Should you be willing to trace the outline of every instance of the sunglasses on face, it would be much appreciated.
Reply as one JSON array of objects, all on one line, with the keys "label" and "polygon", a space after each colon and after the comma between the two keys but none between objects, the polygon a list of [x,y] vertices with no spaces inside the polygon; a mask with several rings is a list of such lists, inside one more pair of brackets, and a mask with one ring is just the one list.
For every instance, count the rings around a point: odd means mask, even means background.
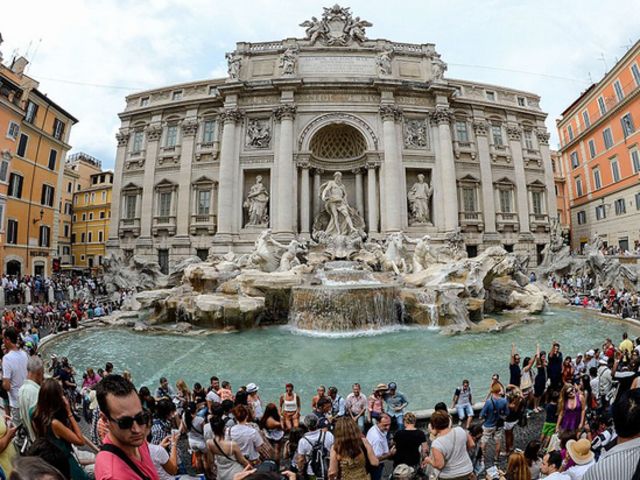
[{"label": "sunglasses on face", "polygon": [[140,427],[146,425],[150,422],[151,417],[150,413],[143,411],[134,416],[128,416],[117,419],[111,418],[109,419],[117,424],[120,429],[125,430],[131,429],[135,421]]}]

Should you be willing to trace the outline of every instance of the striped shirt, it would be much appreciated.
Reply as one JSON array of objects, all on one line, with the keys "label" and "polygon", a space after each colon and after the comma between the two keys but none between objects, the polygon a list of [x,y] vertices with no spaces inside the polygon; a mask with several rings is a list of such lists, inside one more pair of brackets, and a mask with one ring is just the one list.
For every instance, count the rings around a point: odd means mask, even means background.
[{"label": "striped shirt", "polygon": [[628,480],[632,478],[640,460],[640,437],[623,443],[602,454],[599,461],[585,473],[583,480]]}]

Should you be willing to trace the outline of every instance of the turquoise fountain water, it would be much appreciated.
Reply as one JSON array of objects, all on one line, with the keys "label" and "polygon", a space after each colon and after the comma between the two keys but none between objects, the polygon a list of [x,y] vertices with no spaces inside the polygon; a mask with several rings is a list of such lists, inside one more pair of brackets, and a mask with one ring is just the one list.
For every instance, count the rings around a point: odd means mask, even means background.
[{"label": "turquoise fountain water", "polygon": [[497,372],[508,382],[508,363],[511,343],[515,342],[523,357],[533,355],[537,341],[543,350],[548,351],[553,340],[560,341],[564,355],[572,355],[601,345],[606,336],[619,341],[623,331],[628,330],[634,337],[640,333],[617,322],[603,319],[592,312],[581,310],[555,309],[542,316],[543,322],[524,325],[502,333],[468,334],[445,338],[432,329],[415,327],[399,327],[374,335],[351,333],[308,335],[287,327],[275,327],[230,334],[216,334],[194,337],[135,333],[127,330],[91,330],[65,336],[46,345],[45,353],[68,357],[78,371],[88,367],[99,368],[110,360],[118,371],[129,369],[137,386],[147,385],[155,389],[160,376],[167,376],[172,383],[183,377],[190,385],[197,381],[206,385],[213,374],[231,382],[234,389],[250,382],[258,383],[263,402],[277,402],[286,382],[293,382],[302,398],[304,412],[310,411],[311,398],[319,384],[336,385],[342,395],[347,395],[353,382],[359,382],[367,394],[377,383],[395,381],[411,402],[409,409],[431,408],[438,401],[449,402],[455,387],[466,377],[470,380],[477,401],[485,397],[491,373]]}]

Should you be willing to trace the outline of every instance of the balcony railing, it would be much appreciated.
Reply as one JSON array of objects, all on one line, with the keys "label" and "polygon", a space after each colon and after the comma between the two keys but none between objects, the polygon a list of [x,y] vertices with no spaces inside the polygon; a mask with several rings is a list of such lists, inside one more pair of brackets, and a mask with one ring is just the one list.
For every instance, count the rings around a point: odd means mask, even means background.
[{"label": "balcony railing", "polygon": [[549,226],[548,215],[544,213],[530,213],[529,217],[530,225],[532,230],[537,229],[541,229],[545,231],[549,231],[550,227]]},{"label": "balcony railing", "polygon": [[140,236],[140,219],[138,218],[128,219],[130,218],[125,218],[120,220],[119,231],[119,235],[121,238],[125,236],[125,234],[130,233],[134,236]]},{"label": "balcony railing", "polygon": [[502,232],[506,230],[511,230],[515,232],[519,231],[519,222],[517,213],[513,212],[496,212],[496,226],[498,231]]},{"label": "balcony railing", "polygon": [[170,235],[174,235],[176,232],[176,216],[154,216],[153,218],[152,233],[154,236],[159,234],[160,232],[165,231]]},{"label": "balcony railing", "polygon": [[471,158],[476,159],[477,151],[475,142],[467,141],[459,141],[455,140],[453,143],[454,156],[458,159],[462,153],[466,153],[470,154]]},{"label": "balcony railing", "polygon": [[217,218],[216,214],[191,214],[190,234],[195,234],[199,231],[205,231],[210,234],[214,234],[216,230]]},{"label": "balcony railing", "polygon": [[459,221],[461,226],[465,229],[465,227],[475,227],[478,231],[482,231],[484,227],[483,216],[481,212],[475,211],[464,211],[459,213]]}]

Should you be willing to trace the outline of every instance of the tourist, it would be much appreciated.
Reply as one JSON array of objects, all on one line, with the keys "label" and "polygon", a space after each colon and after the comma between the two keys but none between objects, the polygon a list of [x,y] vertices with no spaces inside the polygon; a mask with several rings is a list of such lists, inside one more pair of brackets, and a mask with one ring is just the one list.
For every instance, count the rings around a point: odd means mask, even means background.
[{"label": "tourist", "polygon": [[103,447],[96,457],[95,474],[96,480],[126,479],[139,477],[151,480],[160,480],[150,455],[149,447],[145,441],[150,417],[143,409],[134,386],[121,376],[110,374],[97,385],[97,397],[101,414],[107,423],[109,431],[105,438]]},{"label": "tourist", "polygon": [[566,356],[563,363],[561,376],[563,384],[573,384],[574,380],[575,370],[570,356]]},{"label": "tourist", "polygon": [[560,433],[568,431],[580,431],[584,425],[586,410],[586,403],[583,395],[577,391],[575,386],[570,384],[565,384],[561,391],[558,406],[558,420],[556,426],[556,431]]},{"label": "tourist", "polygon": [[367,464],[374,468],[378,466],[379,462],[371,446],[367,440],[363,438],[357,424],[349,417],[342,417],[337,418],[334,432],[335,436],[334,443],[330,451],[329,480],[369,480],[369,475],[367,471]]},{"label": "tourist", "polygon": [[264,413],[261,418],[259,424],[265,435],[265,436],[275,451],[275,458],[278,463],[281,458],[281,450],[285,434],[281,417],[277,407],[274,403],[269,403],[266,407]]},{"label": "tourist", "polygon": [[319,420],[324,420],[330,426],[330,421],[332,405],[332,400],[328,397],[324,397],[319,400],[316,406],[316,410],[312,413],[317,416]]},{"label": "tourist", "polygon": [[511,385],[520,386],[521,380],[520,355],[516,352],[516,348],[515,343],[512,343],[512,348],[511,352],[509,369],[510,373],[510,377],[509,384]]},{"label": "tourist", "polygon": [[618,438],[616,446],[603,453],[597,463],[584,474],[583,480],[605,480],[632,479],[640,461],[640,389],[632,389],[624,393],[619,400],[613,404],[612,409],[613,422]]},{"label": "tourist", "polygon": [[430,465],[440,472],[438,478],[443,479],[468,479],[473,471],[473,465],[468,453],[468,451],[474,447],[474,442],[470,435],[465,430],[460,427],[450,427],[449,418],[444,412],[434,412],[430,420],[430,424],[432,428],[437,434],[437,438],[432,442],[430,456],[426,457],[423,463],[423,467]]},{"label": "tourist", "polygon": [[238,444],[232,440],[225,439],[226,424],[222,418],[213,416],[210,423],[213,435],[211,439],[207,440],[207,446],[209,451],[214,457],[217,473],[216,480],[233,480],[235,475],[243,471],[244,468],[252,465],[249,461],[243,454]]},{"label": "tourist", "polygon": [[43,381],[39,391],[36,409],[33,415],[33,429],[37,438],[46,438],[63,451],[68,458],[72,480],[83,480],[89,478],[78,462],[73,454],[72,445],[83,446],[85,442],[81,429],[75,419],[71,408],[60,384],[57,380],[50,378]]},{"label": "tourist", "polygon": [[174,418],[176,414],[176,406],[172,401],[165,397],[162,397],[156,404],[151,430],[152,435],[152,439],[151,443],[158,445],[162,442],[163,439],[170,435],[174,424]]},{"label": "tourist", "polygon": [[294,428],[299,428],[299,423],[301,408],[301,404],[300,399],[294,391],[294,385],[290,383],[285,385],[285,393],[280,396],[279,404],[285,432],[288,432]]},{"label": "tourist", "polygon": [[40,387],[44,379],[44,365],[39,356],[33,356],[28,358],[27,367],[27,377],[19,391],[18,395],[19,399],[18,403],[20,411],[21,424],[26,428],[29,438],[31,442],[35,441],[36,437],[33,427],[32,420],[37,404]]},{"label": "tourist", "polygon": [[469,451],[470,457],[473,464],[473,473],[477,478],[481,478],[481,474],[485,471],[485,466],[483,452],[481,445],[481,440],[483,433],[482,425],[478,424],[473,424],[469,430],[469,432],[475,444],[474,448]]},{"label": "tourist", "polygon": [[297,473],[296,456],[299,444],[305,432],[302,428],[294,428],[289,433],[283,449],[283,454],[281,466],[286,469]]},{"label": "tourist", "polygon": [[615,353],[615,346],[614,346],[612,341],[610,338],[606,338],[602,349],[604,355],[608,358],[613,358]]},{"label": "tourist", "polygon": [[534,375],[532,369],[534,365],[535,365],[540,354],[540,348],[538,344],[536,347],[536,353],[533,358],[525,357],[523,361],[523,365],[521,375],[521,380],[518,386],[522,394],[525,404],[525,408],[528,409],[531,403],[533,393],[534,379]]},{"label": "tourist", "polygon": [[220,387],[218,377],[212,376],[210,379],[210,386],[205,398],[206,398],[207,406],[209,412],[212,412],[214,408],[222,403],[221,397],[217,393]]},{"label": "tourist", "polygon": [[501,391],[500,385],[495,383],[492,388],[490,397],[486,400],[484,405],[480,414],[480,418],[484,419],[483,428],[483,435],[481,440],[481,444],[483,455],[486,461],[486,453],[487,443],[492,439],[495,443],[495,461],[499,458],[501,445],[504,429],[504,417],[508,412],[508,407],[507,400],[500,395]]},{"label": "tourist", "polygon": [[497,373],[493,373],[491,383],[485,400],[490,398],[491,397],[494,385],[497,385],[499,388],[499,395],[504,397],[505,393],[505,388],[503,384],[502,384],[500,380],[500,375]]},{"label": "tourist", "polygon": [[628,337],[628,333],[624,332],[622,336],[622,341],[619,346],[618,349],[619,351],[624,353],[625,352],[630,355],[634,349],[634,347],[633,343]]},{"label": "tourist", "polygon": [[521,419],[524,414],[524,411],[526,407],[525,400],[519,388],[515,386],[510,385],[507,389],[508,411],[506,415],[504,423],[505,443],[505,450],[508,456],[513,451],[514,435],[514,429]]},{"label": "tourist", "polygon": [[506,472],[500,476],[500,480],[531,480],[531,474],[524,455],[521,451],[517,451],[510,454],[508,459]]},{"label": "tourist", "polygon": [[259,463],[260,455],[260,449],[264,442],[258,430],[252,426],[248,424],[250,411],[243,405],[236,405],[233,410],[233,414],[237,424],[227,430],[227,439],[237,443],[243,455],[254,465]]},{"label": "tourist", "polygon": [[394,436],[394,444],[396,448],[396,452],[393,458],[395,468],[398,464],[405,464],[416,469],[420,466],[421,458],[421,454],[427,452],[428,448],[427,440],[425,432],[416,428],[417,421],[415,414],[411,412],[407,412],[403,418],[404,424],[404,428],[397,431]]},{"label": "tourist", "polygon": [[367,421],[371,424],[375,419],[377,422],[384,411],[384,396],[388,389],[387,384],[381,383],[374,388],[372,394],[368,397],[367,404]]},{"label": "tourist", "polygon": [[155,396],[156,401],[163,399],[167,399],[172,400],[176,395],[174,391],[169,384],[166,377],[161,377],[159,381],[159,386],[156,391]]},{"label": "tourist", "polygon": [[591,443],[586,437],[579,440],[569,440],[566,445],[567,453],[568,455],[575,465],[574,465],[564,471],[573,480],[582,480],[586,472],[589,468],[595,464],[594,454],[591,450]]},{"label": "tourist", "polygon": [[206,397],[207,393],[199,382],[195,382],[193,388],[192,394],[193,400],[197,406],[199,411],[202,409],[207,407],[206,401]]},{"label": "tourist", "polygon": [[204,428],[206,421],[204,417],[197,414],[196,403],[190,402],[185,405],[181,421],[181,426],[180,430],[187,433],[188,443],[190,451],[193,452],[198,470],[204,469],[206,461],[204,459],[207,449],[204,437]]},{"label": "tourist", "polygon": [[175,402],[177,402],[179,409],[180,407],[179,413],[181,413],[182,408],[187,404],[192,401],[192,396],[191,392],[186,383],[182,378],[176,382],[176,391]]},{"label": "tourist", "polygon": [[390,450],[387,437],[391,424],[391,420],[389,416],[383,413],[379,418],[379,421],[368,430],[366,437],[367,441],[370,443],[374,453],[378,459],[379,465],[371,470],[371,480],[380,480],[384,469],[383,461],[393,457],[396,452],[396,448],[394,447]]},{"label": "tourist", "polygon": [[613,401],[617,401],[622,395],[625,392],[632,388],[632,386],[639,387],[633,384],[639,376],[638,369],[640,365],[640,358],[633,358],[627,362],[624,361],[624,355],[622,351],[616,353],[614,364],[612,370],[611,369],[613,382],[617,382],[617,390]]},{"label": "tourist", "polygon": [[138,394],[142,404],[143,408],[153,414],[155,411],[156,401],[149,391],[148,387],[144,386],[139,389]]},{"label": "tourist", "polygon": [[[553,451],[546,454],[543,458],[541,467],[541,471],[545,476],[545,480],[571,480],[571,478],[563,473],[561,473],[562,462],[563,461],[559,451]],[[606,477],[602,477],[603,480]]]},{"label": "tourist", "polygon": [[19,395],[19,389],[23,384],[27,377],[27,370],[28,356],[26,352],[18,348],[18,333],[14,327],[7,327],[3,333],[3,342],[6,352],[2,358],[2,386],[4,390],[8,392],[9,404],[12,422],[15,426],[20,426]]},{"label": "tourist", "polygon": [[527,444],[524,451],[524,456],[528,467],[530,472],[531,480],[537,480],[540,478],[541,464],[542,462],[540,457],[541,445],[540,441],[536,439],[531,439]]},{"label": "tourist", "polygon": [[556,390],[552,390],[549,394],[549,400],[545,407],[545,420],[543,424],[540,441],[542,442],[543,449],[547,447],[552,437],[556,431],[558,419],[558,402],[561,394]]},{"label": "tourist", "polygon": [[328,391],[329,397],[332,403],[331,412],[331,422],[334,423],[339,418],[345,415],[346,409],[346,403],[344,398],[338,394],[338,390],[336,386],[331,386]]},{"label": "tourist", "polygon": [[614,357],[612,356],[600,360],[598,370],[598,391],[600,408],[603,410],[609,407],[615,393],[612,374],[611,370],[615,362]]},{"label": "tourist", "polygon": [[10,480],[66,480],[67,476],[40,457],[34,456],[29,456],[16,459],[13,470],[10,477]]},{"label": "tourist", "polygon": [[563,357],[560,351],[560,344],[554,341],[548,356],[547,367],[547,376],[550,381],[552,388],[559,389],[562,385],[562,373]]},{"label": "tourist", "polygon": [[225,400],[229,400],[234,401],[235,400],[230,382],[226,381],[222,381],[221,386],[217,393],[220,398],[223,402]]},{"label": "tourist", "polygon": [[317,394],[312,398],[311,405],[312,411],[315,411],[317,408],[317,404],[319,400],[326,397],[326,389],[324,385],[320,385],[317,389]]},{"label": "tourist", "polygon": [[258,392],[260,388],[254,383],[249,383],[246,387],[247,399],[248,405],[250,409],[252,417],[255,421],[259,421],[263,414],[263,409],[260,397]]},{"label": "tourist", "polygon": [[462,386],[455,390],[451,407],[456,409],[460,425],[466,419],[466,423],[465,427],[468,431],[474,416],[472,394],[469,382],[466,378],[462,383]]},{"label": "tourist", "polygon": [[[178,432],[163,439],[159,446],[151,443],[147,444],[149,449],[150,456],[160,480],[175,480],[178,469],[178,455],[177,451],[178,437]],[[151,438],[150,432],[146,440],[150,442]]]},{"label": "tourist", "polygon": [[351,417],[359,426],[363,432],[365,428],[365,414],[366,414],[368,405],[367,400],[361,393],[361,388],[359,382],[352,385],[352,392],[347,397],[345,406],[348,413]]},{"label": "tourist", "polygon": [[[331,432],[325,431],[319,428],[318,423],[318,418],[314,415],[307,415],[304,419],[304,425],[308,429],[308,433],[304,434],[298,444],[295,461],[298,472],[304,472],[309,476],[319,479],[328,479],[328,465],[330,457],[330,452],[334,443],[334,438]],[[314,450],[319,452],[319,457],[317,462],[312,457]]]},{"label": "tourist", "polygon": [[537,414],[542,411],[541,404],[541,400],[546,390],[547,376],[547,363],[546,354],[543,350],[539,355],[536,361],[536,368],[537,370],[534,381],[534,410]]},{"label": "tourist", "polygon": [[396,429],[400,429],[404,428],[404,424],[403,420],[404,410],[408,405],[408,402],[405,396],[397,390],[397,384],[394,382],[390,382],[387,387],[388,391],[383,397],[387,407],[386,412],[391,418]]}]

